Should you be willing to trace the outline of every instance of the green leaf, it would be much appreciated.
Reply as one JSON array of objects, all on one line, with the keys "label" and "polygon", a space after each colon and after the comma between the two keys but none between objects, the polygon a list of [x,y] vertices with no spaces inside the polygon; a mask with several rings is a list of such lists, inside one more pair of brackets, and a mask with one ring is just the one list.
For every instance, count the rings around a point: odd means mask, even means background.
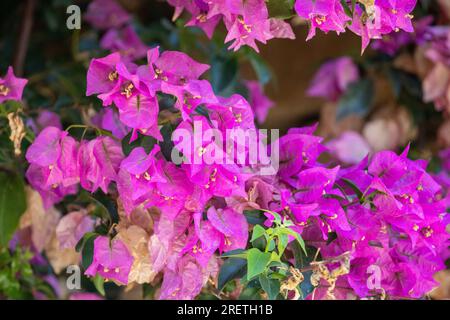
[{"label": "green leaf", "polygon": [[174,144],[172,140],[172,135],[173,129],[171,125],[167,124],[162,127],[160,131],[163,138],[163,141],[159,142],[159,145],[161,149],[161,151],[167,161],[171,161],[172,149],[174,148]]},{"label": "green leaf", "polygon": [[266,246],[266,251],[272,251],[274,250],[276,246],[275,239],[273,238],[271,239],[270,239]]},{"label": "green leaf", "polygon": [[85,242],[82,251],[82,265],[85,270],[90,266],[93,260],[94,248],[94,241],[97,236],[96,234],[95,236],[89,237]]},{"label": "green leaf", "polygon": [[263,272],[270,261],[271,259],[271,253],[265,252],[261,252],[259,249],[253,248],[247,251],[247,279],[250,280]]},{"label": "green leaf", "polygon": [[220,269],[218,277],[218,290],[221,291],[225,286],[228,282],[234,279],[245,277],[247,261],[244,259],[229,258],[231,259],[227,259]]},{"label": "green leaf", "polygon": [[301,293],[302,299],[305,299],[308,295],[312,293],[315,288],[311,283],[311,277],[313,272],[311,271],[307,271],[303,273],[304,277],[304,279],[301,283],[299,287],[300,287],[300,291]]},{"label": "green leaf", "polygon": [[79,252],[82,250],[85,244],[88,239],[94,236],[97,236],[97,234],[93,232],[88,232],[83,235],[83,236],[78,242],[75,247],[76,251]]},{"label": "green leaf", "polygon": [[416,75],[409,73],[399,69],[393,68],[389,68],[386,72],[389,79],[392,85],[395,96],[399,99],[402,89],[406,91],[410,95],[418,100],[422,100],[423,93],[422,89],[422,85],[420,81]]},{"label": "green leaf", "polygon": [[6,246],[11,238],[18,225],[20,217],[25,211],[27,206],[23,179],[19,175],[5,172],[0,172],[0,245]]},{"label": "green leaf", "polygon": [[244,214],[246,218],[248,223],[254,225],[262,225],[265,221],[267,219],[266,217],[261,210],[244,210]]},{"label": "green leaf", "polygon": [[274,222],[277,223],[281,223],[281,215],[276,212],[267,210],[266,212],[274,217]]},{"label": "green leaf", "polygon": [[351,18],[353,17],[352,8],[351,10],[346,0],[340,0],[340,2],[347,16]]},{"label": "green leaf", "polygon": [[251,242],[252,242],[257,239],[263,236],[266,232],[266,230],[260,225],[255,225],[253,229],[252,237],[250,241]]},{"label": "green leaf", "polygon": [[[268,265],[267,268],[271,268],[275,267],[278,268],[278,273],[286,274],[286,270],[289,268],[289,264],[287,264],[281,261],[277,255],[276,253],[273,253],[271,258],[272,260]],[[271,279],[272,277],[272,275],[276,272],[274,272],[270,274]],[[277,260],[273,260],[274,259],[279,259]]]},{"label": "green leaf", "polygon": [[101,190],[97,190],[92,196],[94,201],[98,208],[99,206],[104,213],[105,209],[107,213],[109,218],[109,222],[116,223],[120,222],[119,221],[119,215],[117,206],[117,202],[114,201],[111,197],[106,194]]},{"label": "green leaf", "polygon": [[307,253],[304,241],[300,235],[300,234],[291,229],[287,228],[286,228],[281,231],[285,234],[293,236],[297,241],[300,246],[304,252],[306,255]]},{"label": "green leaf", "polygon": [[[311,247],[307,247],[308,256],[304,255],[303,251],[298,243],[299,242],[293,242],[289,245],[294,255],[295,267],[298,269],[302,269],[306,267],[310,266],[310,264],[313,260],[317,249]],[[300,288],[301,294],[303,299],[311,293],[314,289],[311,283],[311,279],[312,271],[305,271],[303,273],[305,280],[300,284]]]},{"label": "green leaf", "polygon": [[152,137],[139,134],[138,133],[138,138],[131,143],[129,143],[132,133],[131,131],[130,133],[125,136],[122,140],[122,150],[125,156],[128,156],[134,148],[139,147],[143,147],[147,154],[153,149],[153,147],[156,143],[156,139]]},{"label": "green leaf", "polygon": [[235,250],[227,251],[220,256],[223,258],[239,258],[246,259],[247,257],[247,253],[245,250],[241,249],[237,249]]},{"label": "green leaf", "polygon": [[6,116],[8,113],[15,112],[23,107],[21,102],[13,100],[8,100],[1,104],[0,105],[0,115]]},{"label": "green leaf", "polygon": [[[257,248],[263,251],[266,249],[267,245],[267,241],[266,237],[261,237],[251,242],[251,244],[253,248]],[[270,230],[269,228],[268,230]]]},{"label": "green leaf", "polygon": [[277,296],[279,295],[280,289],[280,282],[277,280],[268,278],[265,274],[261,274],[259,277],[259,281],[263,290],[267,293],[269,300],[276,300]]},{"label": "green leaf", "polygon": [[206,108],[202,105],[198,106],[195,110],[196,113],[205,117],[208,119],[210,119],[209,112],[208,114],[208,109]]},{"label": "green leaf", "polygon": [[211,82],[214,92],[215,92],[221,95],[229,95],[234,87],[238,74],[238,61],[236,57],[224,56],[215,56],[211,62],[210,76]]},{"label": "green leaf", "polygon": [[333,194],[325,194],[324,193],[323,198],[330,199],[335,199],[339,201],[343,201],[347,200],[347,199],[341,196]]},{"label": "green leaf", "polygon": [[340,179],[349,187],[354,191],[357,196],[359,200],[362,200],[363,196],[363,192],[356,186],[356,184],[349,180],[344,178]]},{"label": "green leaf", "polygon": [[104,282],[104,278],[97,274],[96,276],[92,278],[94,285],[98,292],[103,296],[105,296]]},{"label": "green leaf", "polygon": [[268,0],[270,1],[266,1],[268,10],[269,11],[269,15],[271,18],[288,19],[294,16],[294,12],[293,9],[295,0]]},{"label": "green leaf", "polygon": [[243,289],[238,299],[241,300],[262,300],[261,297],[260,293],[261,289],[257,287],[249,286]]},{"label": "green leaf", "polygon": [[289,239],[287,234],[280,234],[280,236],[278,238],[278,251],[280,255],[282,255],[286,248],[288,244],[288,241]]},{"label": "green leaf", "polygon": [[339,120],[347,116],[352,114],[356,114],[360,116],[365,116],[368,112],[372,104],[374,96],[374,85],[371,79],[366,78],[354,83],[350,84],[347,90],[339,100],[337,110],[337,119]]},{"label": "green leaf", "polygon": [[271,79],[272,77],[271,70],[270,72],[269,68],[261,56],[255,52],[250,50],[249,52],[248,50],[247,56],[258,78],[259,82],[263,85],[267,84]]},{"label": "green leaf", "polygon": [[144,283],[142,286],[142,298],[145,299],[153,299],[154,296],[156,291],[156,287],[148,283]]},{"label": "green leaf", "polygon": [[276,263],[274,264],[281,263],[282,263],[280,258],[280,254],[279,256],[275,251],[272,251],[270,257],[270,263],[268,264]]},{"label": "green leaf", "polygon": [[269,275],[270,280],[271,279],[275,279],[276,280],[282,281],[286,279],[286,274],[285,274],[278,272],[274,272]]},{"label": "green leaf", "polygon": [[118,214],[116,204],[100,190],[93,194],[83,190],[80,194],[77,200],[94,204],[95,206],[94,210],[92,211],[92,215],[99,218],[103,221],[109,226],[113,223],[118,223]]},{"label": "green leaf", "polygon": [[296,268],[301,269],[308,267],[313,260],[318,250],[312,247],[306,247],[307,254],[305,254],[298,243],[299,242],[290,242],[290,247],[294,255],[294,264]]}]

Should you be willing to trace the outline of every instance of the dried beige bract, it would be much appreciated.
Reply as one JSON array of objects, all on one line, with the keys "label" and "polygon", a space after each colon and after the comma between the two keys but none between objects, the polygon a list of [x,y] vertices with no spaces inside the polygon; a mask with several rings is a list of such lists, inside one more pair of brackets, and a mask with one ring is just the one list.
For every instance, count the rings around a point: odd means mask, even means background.
[{"label": "dried beige bract", "polygon": [[21,155],[21,145],[22,141],[26,134],[25,126],[24,125],[23,121],[16,111],[12,113],[9,113],[7,116],[9,123],[10,128],[11,130],[11,134],[9,138],[13,143],[14,145],[14,153],[17,157]]},{"label": "dried beige bract", "polygon": [[130,251],[134,259],[128,278],[129,283],[135,282],[139,284],[149,283],[153,280],[157,273],[154,269],[151,263],[148,248],[148,243],[149,237],[146,231],[140,227],[135,225],[132,225],[125,229],[120,229],[118,235],[119,238],[123,241]]},{"label": "dried beige bract", "polygon": [[[324,279],[329,285],[327,289],[326,296],[327,300],[336,300],[334,293],[335,286],[337,281],[340,276],[348,274],[350,271],[350,263],[349,252],[347,252],[333,259],[316,262],[312,262],[311,264],[313,267],[313,274],[311,277],[311,284],[315,287],[319,287],[321,279]],[[335,268],[331,272],[326,265],[331,263],[340,263],[339,267]]]},{"label": "dried beige bract", "polygon": [[299,290],[298,289],[298,285],[302,283],[304,279],[304,277],[302,273],[298,269],[294,268],[291,266],[289,270],[291,274],[291,276],[289,277],[281,283],[280,289],[280,293],[287,297],[289,291],[294,291],[295,293],[295,297],[294,295],[293,300],[297,300],[300,296]]}]

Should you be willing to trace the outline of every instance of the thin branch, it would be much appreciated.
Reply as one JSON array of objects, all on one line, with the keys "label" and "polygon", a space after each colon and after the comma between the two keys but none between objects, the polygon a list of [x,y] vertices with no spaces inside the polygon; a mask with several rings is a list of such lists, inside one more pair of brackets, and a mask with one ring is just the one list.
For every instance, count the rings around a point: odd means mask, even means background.
[{"label": "thin branch", "polygon": [[14,68],[14,71],[17,76],[23,76],[24,66],[25,60],[28,48],[29,40],[33,23],[33,18],[37,0],[27,0],[24,11],[23,15],[21,28],[13,64]]}]

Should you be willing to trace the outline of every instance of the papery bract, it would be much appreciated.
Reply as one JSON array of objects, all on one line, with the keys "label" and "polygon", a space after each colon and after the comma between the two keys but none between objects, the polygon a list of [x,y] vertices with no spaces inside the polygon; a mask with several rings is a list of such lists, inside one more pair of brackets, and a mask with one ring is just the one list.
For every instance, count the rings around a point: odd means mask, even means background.
[{"label": "papery bract", "polygon": [[98,274],[107,279],[113,280],[125,286],[128,282],[128,277],[133,261],[133,259],[129,251],[125,245],[121,240],[117,239],[110,240],[107,236],[99,236],[94,241],[94,254],[92,263],[85,272],[85,274],[93,277]]},{"label": "papery bract", "polygon": [[259,123],[263,123],[266,119],[267,115],[269,111],[273,106],[273,102],[265,95],[261,86],[258,81],[246,81],[246,85],[249,91],[249,97],[250,95],[249,101],[251,105],[256,118]]},{"label": "papery bract", "polygon": [[95,0],[90,3],[87,11],[84,17],[93,27],[100,29],[107,29],[111,28],[118,27],[130,21],[131,17],[115,0]]},{"label": "papery bract", "polygon": [[4,78],[0,78],[0,104],[7,100],[11,100],[20,101],[22,97],[23,90],[28,81],[28,80],[21,78],[17,78],[14,74],[13,68],[8,66],[8,70]]},{"label": "papery bract", "polygon": [[80,149],[78,153],[78,164],[80,172],[80,180],[81,186],[87,190],[93,192],[100,188],[106,193],[108,192],[108,186],[111,181],[116,181],[120,163],[123,158],[122,148],[116,141],[108,137],[100,137],[88,142],[84,141],[80,144]]},{"label": "papery bract", "polygon": [[85,233],[93,230],[95,221],[84,211],[73,211],[61,218],[56,228],[56,233],[60,247],[61,248],[74,248],[78,242],[83,236]]},{"label": "papery bract", "polygon": [[356,82],[359,78],[359,72],[357,67],[349,57],[343,57],[325,63],[321,67],[314,77],[314,78],[308,90],[308,95],[316,97],[321,97],[331,101],[337,101],[346,90],[350,84]]}]

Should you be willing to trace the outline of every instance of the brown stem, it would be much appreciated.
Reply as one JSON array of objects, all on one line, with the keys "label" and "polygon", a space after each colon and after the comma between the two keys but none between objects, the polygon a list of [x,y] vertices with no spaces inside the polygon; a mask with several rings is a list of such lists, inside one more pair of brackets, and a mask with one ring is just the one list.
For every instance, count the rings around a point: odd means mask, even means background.
[{"label": "brown stem", "polygon": [[14,59],[13,65],[14,67],[14,71],[17,76],[22,76],[23,74],[24,64],[28,48],[28,45],[32,27],[33,23],[33,15],[37,0],[27,0],[25,5],[20,33],[16,49],[16,53]]}]

